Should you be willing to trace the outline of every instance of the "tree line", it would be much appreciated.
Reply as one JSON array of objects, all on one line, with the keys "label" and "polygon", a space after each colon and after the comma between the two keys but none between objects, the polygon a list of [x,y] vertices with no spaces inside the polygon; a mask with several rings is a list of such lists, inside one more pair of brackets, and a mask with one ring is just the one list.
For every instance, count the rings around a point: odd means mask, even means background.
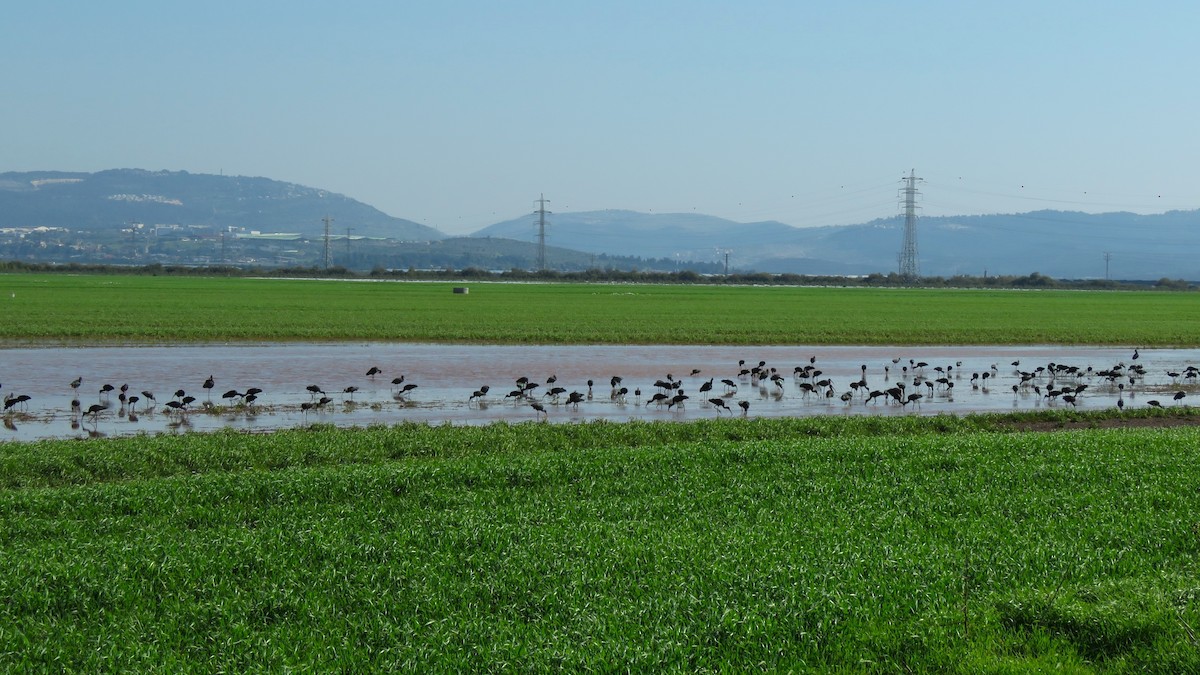
[{"label": "tree line", "polygon": [[809,275],[787,273],[702,273],[692,270],[671,271],[602,269],[594,268],[580,271],[532,270],[517,268],[501,271],[486,270],[478,267],[431,269],[392,269],[377,267],[364,274],[338,265],[328,268],[313,266],[273,267],[223,265],[118,265],[91,263],[43,263],[10,260],[0,262],[0,273],[36,273],[109,274],[163,276],[314,278],[368,278],[406,280],[481,281],[517,281],[742,285],[926,288],[983,288],[1194,291],[1198,285],[1187,280],[1163,278],[1156,281],[1087,279],[1083,280],[1056,279],[1036,272],[1027,275],[937,276],[910,278],[894,273],[857,276]]}]

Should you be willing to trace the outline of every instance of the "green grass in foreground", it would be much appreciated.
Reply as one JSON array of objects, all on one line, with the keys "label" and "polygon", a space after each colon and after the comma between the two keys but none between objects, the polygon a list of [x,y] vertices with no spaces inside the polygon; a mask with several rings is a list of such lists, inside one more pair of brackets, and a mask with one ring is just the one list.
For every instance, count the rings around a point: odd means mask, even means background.
[{"label": "green grass in foreground", "polygon": [[1200,297],[1193,293],[740,287],[670,285],[522,284],[472,283],[470,295],[452,295],[450,283],[357,282],[271,279],[143,277],[0,274],[0,298],[6,320],[0,323],[0,341],[117,343],[136,342],[354,340],[528,344],[572,343],[577,344],[1077,344],[1157,346],[1192,346],[1200,344],[1197,307]]},{"label": "green grass in foreground", "polygon": [[[391,427],[356,431],[318,428],[258,436],[233,433],[61,443],[0,444],[0,620],[0,667],[11,671],[60,670],[510,670],[767,671],[798,670],[1001,672],[1045,670],[1187,672],[1200,671],[1200,495],[1195,486],[1200,434],[1195,428],[1003,434],[1012,417],[908,417],[566,425],[526,424],[468,428]],[[1051,423],[1095,419],[1076,415],[1042,416]]]}]

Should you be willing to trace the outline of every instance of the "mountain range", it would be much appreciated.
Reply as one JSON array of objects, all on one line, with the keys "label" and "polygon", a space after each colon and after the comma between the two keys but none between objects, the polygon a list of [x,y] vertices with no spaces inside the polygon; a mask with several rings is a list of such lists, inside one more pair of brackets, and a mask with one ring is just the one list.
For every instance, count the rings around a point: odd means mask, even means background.
[{"label": "mountain range", "polygon": [[[1200,226],[1200,211],[1192,210],[1151,215],[1047,211],[1013,214],[919,218],[917,232],[920,272],[927,276],[1025,275],[1034,272],[1061,278],[1158,279],[1162,277],[1200,279]],[[900,216],[853,225],[798,228],[774,221],[742,223],[696,214],[652,214],[614,210],[553,215],[546,239],[561,247],[580,251],[718,262],[728,251],[731,268],[764,272],[827,275],[857,275],[897,271],[905,220]],[[531,216],[488,226],[476,234],[530,240],[534,226]]]},{"label": "mountain range", "polygon": [[[264,178],[125,169],[88,173],[47,171],[0,173],[0,228],[57,227],[80,231],[120,231],[131,224],[201,226],[267,233],[293,233],[311,239],[322,236],[325,216],[333,217],[335,234],[351,228],[354,236],[413,242],[452,241],[439,230],[387,214],[342,194]],[[920,273],[925,276],[1042,274],[1058,278],[1199,279],[1200,209],[1147,215],[1127,213],[1095,214],[1050,210],[1016,214],[920,217],[917,232]],[[741,223],[701,214],[643,213],[625,210],[555,213],[548,220],[546,245],[583,253],[575,261],[604,256],[665,260],[683,267],[687,262],[728,263],[730,270],[823,275],[854,275],[896,272],[904,228],[901,216],[852,225],[798,228],[774,221]],[[514,240],[534,251],[537,232],[533,214],[486,226],[471,237]]]}]

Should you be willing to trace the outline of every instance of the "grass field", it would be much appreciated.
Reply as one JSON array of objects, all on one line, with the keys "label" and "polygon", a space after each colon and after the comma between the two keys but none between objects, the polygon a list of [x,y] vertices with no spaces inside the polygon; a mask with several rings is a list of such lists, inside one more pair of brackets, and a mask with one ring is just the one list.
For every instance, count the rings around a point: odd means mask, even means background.
[{"label": "grass field", "polygon": [[1141,292],[1026,291],[550,284],[471,284],[469,295],[452,295],[452,284],[201,278],[43,275],[0,275],[0,296],[6,320],[0,323],[0,342],[85,342],[90,343],[232,341],[344,340],[541,344],[954,344],[1078,344],[1188,347],[1200,344],[1200,296],[1189,293]]},{"label": "grass field", "polygon": [[[1021,416],[734,419],[704,422],[345,429],[318,427],[259,435],[234,432],[0,445],[0,670],[8,672],[221,671],[389,672],[394,671],[881,672],[1200,672],[1200,427],[1099,429],[1121,414],[1060,412]],[[474,284],[468,296],[452,295],[448,284],[14,275],[0,277],[0,340],[7,344],[279,340],[382,340],[522,343],[853,344],[1086,344],[1191,347],[1200,343],[1194,294]],[[1138,412],[1139,420],[1195,422],[1191,408]],[[1015,432],[1031,426],[1075,431]]]},{"label": "grass field", "polygon": [[603,670],[723,672],[802,670],[989,672],[1196,672],[1200,667],[1200,494],[1194,486],[1200,434],[1195,428],[1021,434],[989,431],[991,418],[906,418],[898,419],[729,420],[690,424],[503,425],[449,430],[412,427],[350,431],[322,428],[260,436],[237,434],[0,446],[5,481],[0,502],[0,668],[10,671],[178,671]]}]

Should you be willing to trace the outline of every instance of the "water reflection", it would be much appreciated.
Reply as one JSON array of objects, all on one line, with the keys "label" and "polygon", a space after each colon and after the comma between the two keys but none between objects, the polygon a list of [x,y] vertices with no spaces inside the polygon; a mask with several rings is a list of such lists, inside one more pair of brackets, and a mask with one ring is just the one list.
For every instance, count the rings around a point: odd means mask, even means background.
[{"label": "water reflection", "polygon": [[[866,414],[895,415],[1027,410],[1075,405],[1080,408],[1145,407],[1152,399],[1164,405],[1186,405],[1197,388],[1195,365],[1200,359],[1196,350],[1140,350],[1135,361],[1133,349],[1052,347],[825,347],[493,346],[367,343],[363,344],[306,344],[135,346],[95,348],[11,348],[1,350],[0,389],[7,397],[29,396],[6,410],[0,440],[27,440],[234,429],[261,431],[320,423],[360,426],[415,421],[436,424],[483,424],[497,421],[682,420],[734,415],[783,416]],[[903,385],[901,400],[885,392]],[[202,386],[211,375],[213,388]]]}]

